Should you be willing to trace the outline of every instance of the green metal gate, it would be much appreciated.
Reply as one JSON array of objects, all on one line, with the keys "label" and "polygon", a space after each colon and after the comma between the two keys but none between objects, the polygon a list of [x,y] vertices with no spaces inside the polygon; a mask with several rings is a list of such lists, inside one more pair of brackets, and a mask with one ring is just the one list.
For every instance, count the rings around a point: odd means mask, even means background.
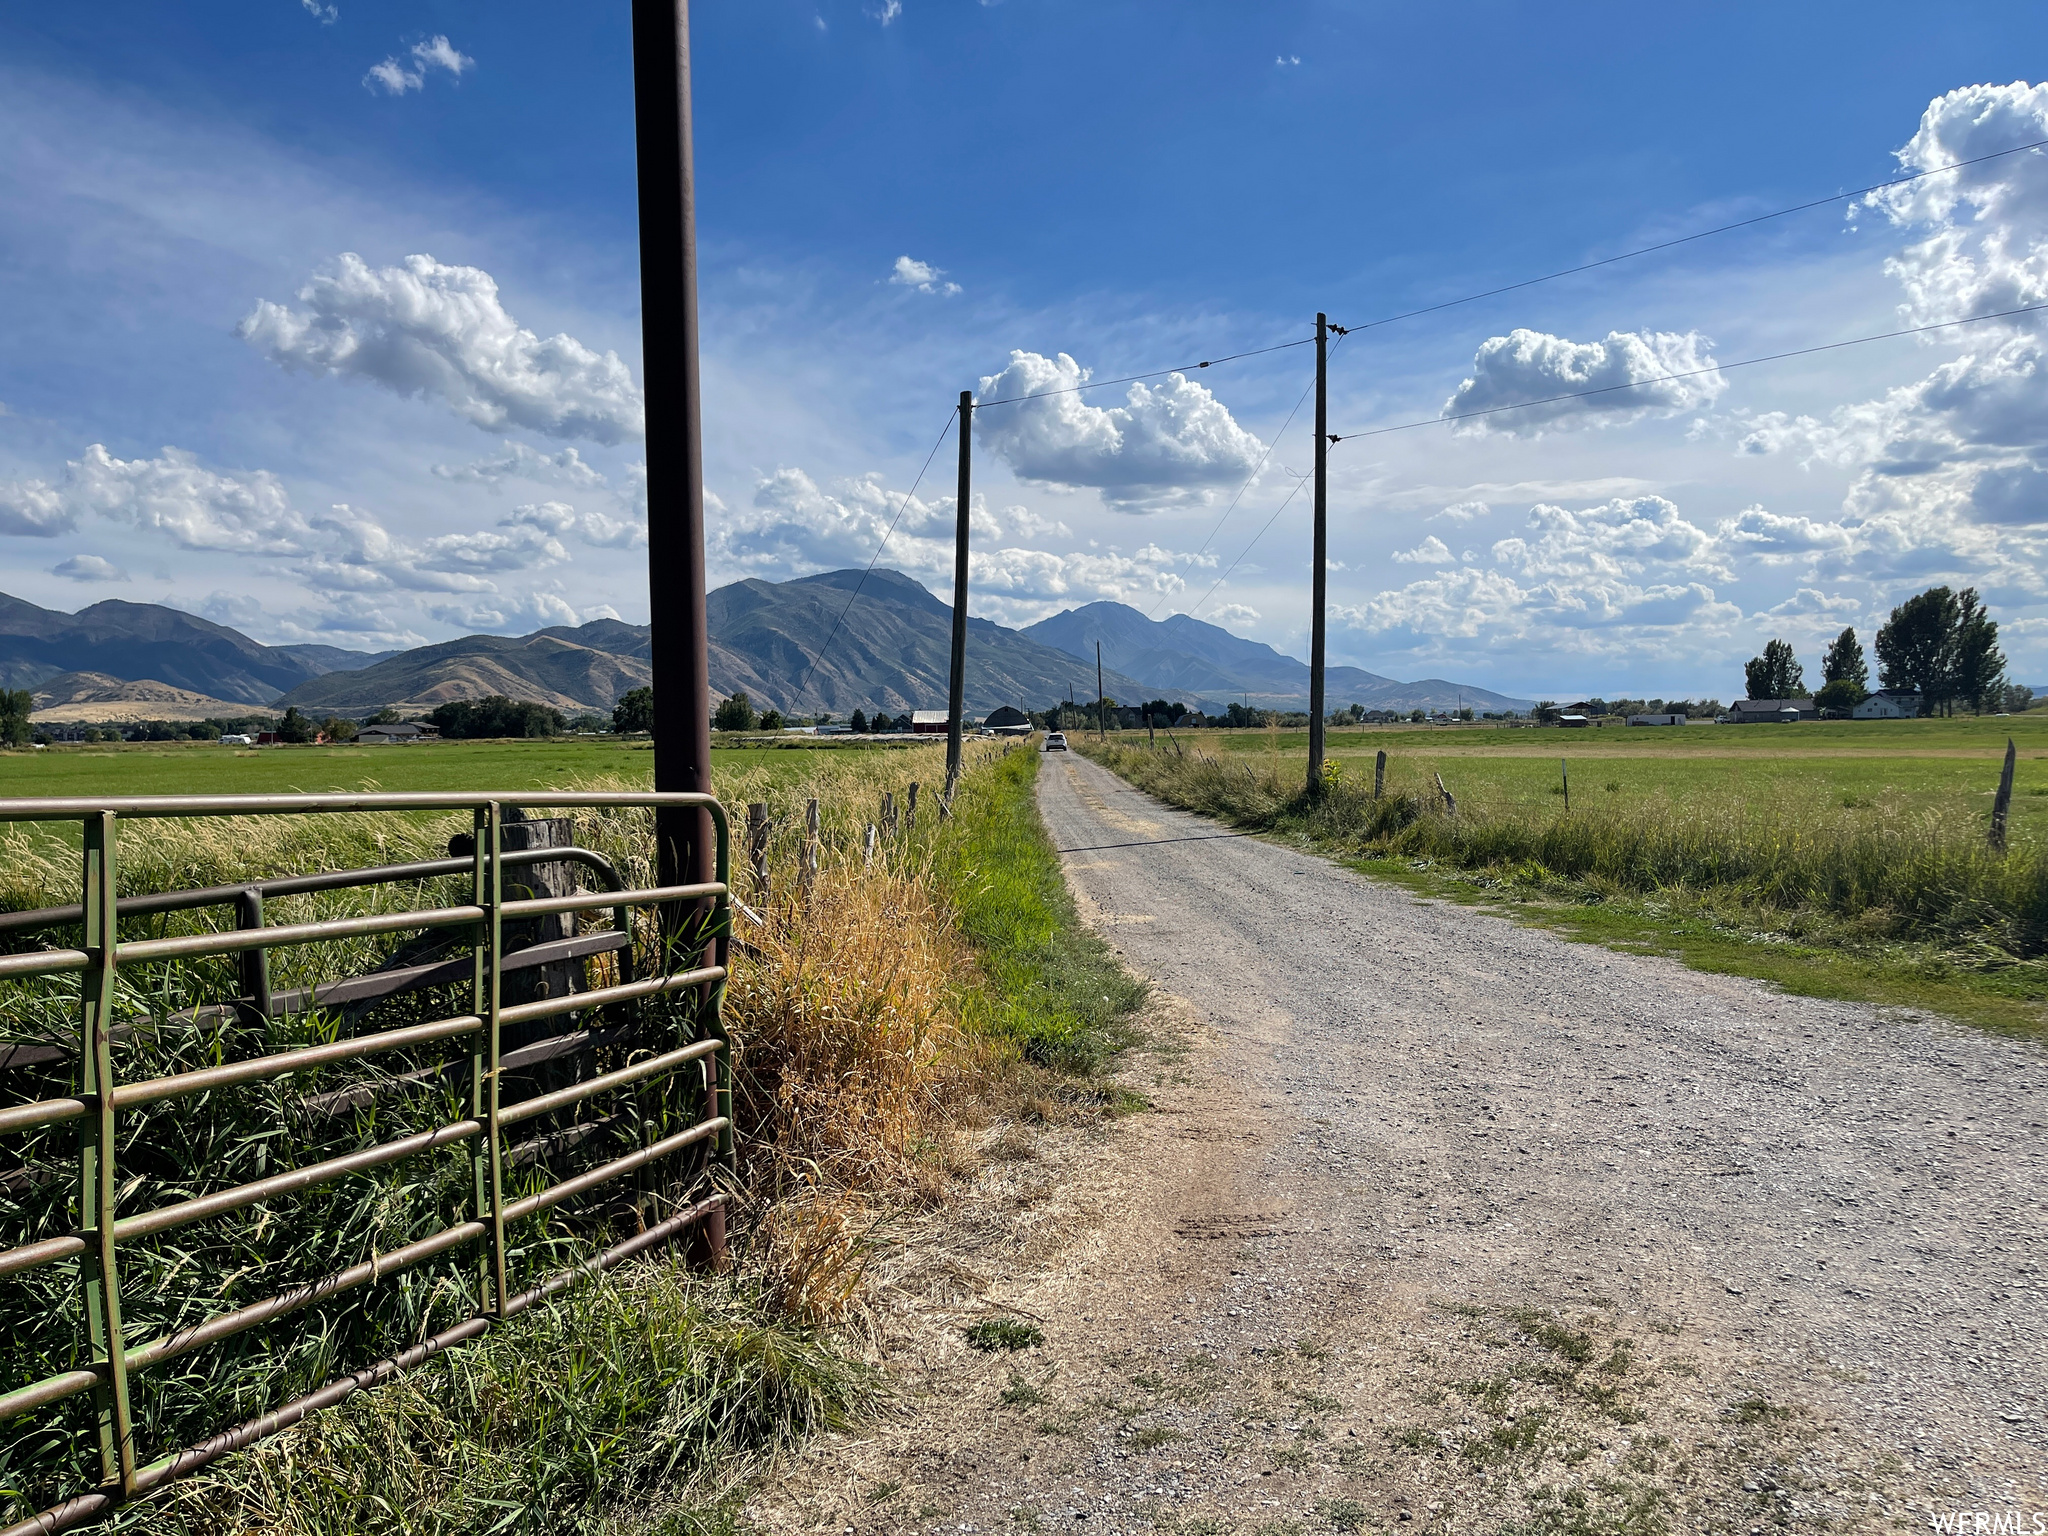
[{"label": "green metal gate", "polygon": [[[730,927],[728,826],[717,800],[701,793],[386,794],[0,801],[0,823],[77,822],[82,830],[82,901],[76,907],[0,915],[0,937],[78,933],[76,947],[37,947],[0,954],[0,1010],[8,982],[78,974],[76,1039],[45,1048],[38,1060],[69,1059],[73,1091],[0,1106],[0,1134],[9,1137],[76,1121],[73,1229],[29,1241],[0,1229],[0,1284],[48,1266],[76,1266],[76,1335],[73,1368],[0,1386],[0,1426],[80,1394],[91,1394],[101,1479],[0,1533],[57,1532],[86,1522],[487,1331],[573,1284],[701,1224],[705,1242],[722,1252],[725,1196],[706,1185],[710,1162],[732,1163],[731,1060],[721,1018]],[[299,1194],[459,1143],[469,1146],[474,1192],[466,1214],[409,1243],[167,1333],[133,1343],[122,1323],[122,1245]],[[142,1209],[122,1209],[124,1119],[142,1108],[436,1044],[466,1044],[469,1058],[437,1069],[467,1074],[467,1115],[260,1178]],[[475,1244],[481,1251],[476,1306],[457,1323],[248,1420],[185,1446],[139,1446],[129,1387],[140,1374]],[[473,813],[468,857],[252,881],[246,885],[116,896],[121,825],[144,820],[464,810]],[[451,984],[466,971],[469,1010],[390,1028],[336,1028],[324,1043],[257,1051],[201,1068],[131,1081],[117,1080],[115,1043],[136,1021],[115,1016],[121,968],[208,956],[240,957],[239,995],[208,1016],[263,1032],[284,1010],[326,1011]],[[605,858],[575,846],[508,852],[505,814],[514,803],[564,809],[680,808],[701,812],[716,829],[715,881],[625,889]],[[506,1173],[520,1128],[538,1129],[600,1096],[686,1083],[695,1074],[703,1085],[688,1123],[512,1199]],[[698,1165],[633,1210],[640,1227],[517,1289],[508,1268],[507,1229],[636,1173],[643,1184],[674,1172],[676,1155],[694,1148]],[[453,941],[434,961],[273,996],[268,957],[282,947],[440,931]],[[468,900],[391,912],[267,926],[264,897],[467,876]],[[504,999],[506,976],[615,955],[616,980],[511,1004]],[[605,909],[616,913],[614,927],[508,952],[505,924]],[[233,906],[237,928],[123,940],[122,921],[211,906]],[[507,873],[545,862],[583,868],[604,888],[506,899]],[[597,1050],[624,1063],[504,1102],[509,1075],[551,1060],[555,1075],[598,1061]],[[654,1035],[602,1022],[666,997]],[[507,1052],[504,1032],[529,1033],[544,1026],[534,1044]]]}]

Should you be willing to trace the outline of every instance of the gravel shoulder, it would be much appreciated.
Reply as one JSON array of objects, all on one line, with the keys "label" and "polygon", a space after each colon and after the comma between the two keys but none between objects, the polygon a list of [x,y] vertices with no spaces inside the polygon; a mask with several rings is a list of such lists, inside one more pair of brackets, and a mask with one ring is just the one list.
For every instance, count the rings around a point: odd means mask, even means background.
[{"label": "gravel shoulder", "polygon": [[[1085,914],[1159,991],[1153,1042],[1123,1069],[1153,1112],[1028,1140],[992,1127],[988,1160],[962,1205],[900,1234],[875,1265],[875,1341],[900,1386],[889,1412],[857,1437],[817,1442],[745,1511],[757,1527],[794,1530],[1162,1530],[1195,1533],[1384,1529],[1495,1532],[1909,1530],[1951,1510],[2048,1510],[2048,1054],[1916,1016],[1778,995],[1757,984],[1591,947],[1367,880],[1319,858],[1162,807],[1086,760],[1054,756],[1041,773],[1040,804]],[[999,1314],[1037,1322],[1045,1342],[1010,1355],[971,1351],[963,1326]]]}]

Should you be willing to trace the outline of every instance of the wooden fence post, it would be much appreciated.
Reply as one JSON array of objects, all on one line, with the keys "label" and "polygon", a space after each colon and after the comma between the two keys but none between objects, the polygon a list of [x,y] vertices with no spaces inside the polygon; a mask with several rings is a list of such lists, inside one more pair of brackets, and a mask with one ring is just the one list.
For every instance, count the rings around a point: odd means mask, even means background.
[{"label": "wooden fence post", "polygon": [[881,800],[880,824],[882,832],[893,837],[896,830],[897,814],[893,792],[883,792]]},{"label": "wooden fence post", "polygon": [[767,858],[769,830],[768,809],[766,803],[756,802],[748,804],[748,852],[757,899],[765,905],[770,896]]},{"label": "wooden fence post", "polygon": [[867,823],[864,842],[864,866],[872,867],[875,857],[878,838],[878,830],[875,823]]},{"label": "wooden fence post", "polygon": [[908,787],[907,800],[905,814],[905,827],[906,831],[914,829],[919,793],[919,784],[913,780]]},{"label": "wooden fence post", "polygon": [[1560,762],[1564,810],[1568,815],[1569,809],[1569,793],[1568,760],[1561,756]]},{"label": "wooden fence post", "polygon": [[2009,737],[2000,780],[1993,807],[1989,838],[1991,848],[1998,853],[2005,853],[2007,844],[2007,825],[2015,772],[2016,752],[2014,741]]},{"label": "wooden fence post", "polygon": [[1383,750],[1378,750],[1376,760],[1373,797],[1376,801],[1381,798],[1383,794],[1387,760],[1387,753]]},{"label": "wooden fence post", "polygon": [[1433,776],[1437,788],[1445,804],[1448,814],[1455,816],[1456,812],[1456,802],[1452,794],[1444,784],[1441,777],[1440,772],[1433,772]]}]

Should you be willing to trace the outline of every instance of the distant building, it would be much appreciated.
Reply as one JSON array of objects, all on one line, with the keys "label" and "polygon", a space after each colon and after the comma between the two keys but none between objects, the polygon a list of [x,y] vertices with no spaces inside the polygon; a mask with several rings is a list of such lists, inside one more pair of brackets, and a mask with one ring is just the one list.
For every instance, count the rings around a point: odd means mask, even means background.
[{"label": "distant building", "polygon": [[1736,700],[1722,718],[1725,723],[1791,723],[1818,718],[1818,709],[1812,697],[1791,699]]},{"label": "distant building", "polygon": [[1590,718],[1583,713],[1566,712],[1559,716],[1558,725],[1563,728],[1588,728],[1591,724]]},{"label": "distant building", "polygon": [[247,734],[229,733],[218,737],[219,744],[234,746],[245,746],[253,744],[253,738]]},{"label": "distant building", "polygon": [[1635,713],[1627,717],[1627,726],[1683,726],[1689,722],[1689,716],[1684,712],[1667,713]]},{"label": "distant building", "polygon": [[1029,718],[1024,712],[1012,706],[1005,705],[999,707],[987,715],[982,723],[984,728],[1000,734],[1028,735],[1032,729]]},{"label": "distant building", "polygon": [[1917,689],[1879,689],[1854,708],[1852,719],[1884,719],[1917,718],[1920,712],[1920,695]]},{"label": "distant building", "polygon": [[433,725],[412,722],[366,724],[358,732],[357,741],[364,745],[415,744],[422,741],[439,739],[439,729]]},{"label": "distant building", "polygon": [[947,734],[949,725],[949,713],[944,710],[919,710],[912,713],[912,731],[917,734]]}]

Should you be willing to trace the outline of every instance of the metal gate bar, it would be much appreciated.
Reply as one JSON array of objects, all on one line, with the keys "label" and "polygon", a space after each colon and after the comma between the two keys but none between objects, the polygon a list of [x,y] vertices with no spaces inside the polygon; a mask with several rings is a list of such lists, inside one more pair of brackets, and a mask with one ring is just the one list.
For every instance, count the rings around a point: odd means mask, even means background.
[{"label": "metal gate bar", "polygon": [[[7,1536],[64,1531],[394,1375],[705,1219],[722,1233],[724,1197],[717,1193],[517,1295],[508,1291],[505,1228],[704,1141],[728,1167],[734,1155],[730,1053],[721,1017],[730,927],[728,823],[716,797],[697,793],[574,793],[553,795],[405,794],[157,797],[0,801],[0,823],[80,821],[84,867],[81,904],[0,916],[0,935],[79,923],[84,947],[0,956],[0,978],[82,973],[78,1094],[0,1108],[0,1134],[79,1120],[79,1230],[0,1251],[0,1277],[79,1257],[92,1364],[0,1393],[0,1422],[89,1390],[97,1398],[103,1484],[0,1532]],[[454,926],[474,932],[472,1013],[127,1084],[117,1084],[111,1052],[120,965],[229,953],[262,958],[274,947]],[[472,1037],[470,1116],[231,1188],[121,1216],[118,1207],[117,1133],[121,1111],[457,1037]],[[474,1216],[390,1252],[141,1345],[127,1344],[120,1317],[118,1245],[465,1141],[476,1143]],[[139,1466],[128,1397],[129,1376],[480,1240],[485,1241],[486,1310],[418,1345],[188,1449]],[[117,899],[117,838],[122,819],[469,809],[477,829],[472,856]],[[509,1007],[502,1003],[504,922],[611,907],[630,946],[630,908],[696,908],[683,948],[705,964]],[[615,1090],[695,1066],[706,1073],[704,1113],[696,1124],[514,1201],[504,1200],[505,1129]],[[510,1106],[500,1106],[503,1027],[694,988],[703,996],[696,1024],[704,1038]],[[608,862],[582,849],[502,850],[503,808],[513,800],[555,808],[695,808],[709,813],[716,832],[715,881],[625,890]],[[470,872],[473,898],[462,905],[263,927],[262,897]],[[564,860],[590,865],[610,889],[568,896],[502,900],[503,869]],[[235,930],[120,942],[119,917],[236,903],[243,925]]]}]

